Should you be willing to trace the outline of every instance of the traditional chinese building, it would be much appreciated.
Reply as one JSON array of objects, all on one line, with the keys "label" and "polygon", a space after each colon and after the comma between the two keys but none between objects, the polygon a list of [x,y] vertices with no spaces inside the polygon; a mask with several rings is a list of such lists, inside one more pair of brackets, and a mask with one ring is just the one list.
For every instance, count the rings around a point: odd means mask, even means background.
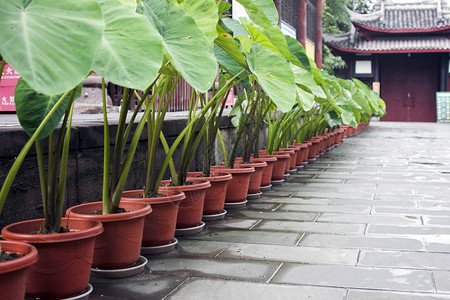
[{"label": "traditional chinese building", "polygon": [[388,121],[403,121],[436,122],[436,92],[443,91],[450,91],[450,68],[449,64],[450,48],[450,11],[448,5],[445,1],[429,1],[418,3],[400,4],[386,1],[376,3],[373,14],[359,14],[349,10],[351,20],[353,25],[351,31],[345,34],[333,35],[323,34],[324,41],[332,51],[341,56],[347,64],[347,69],[338,71],[338,75],[345,78],[356,77],[373,86],[374,90],[379,91],[387,106],[387,114],[381,119]]}]

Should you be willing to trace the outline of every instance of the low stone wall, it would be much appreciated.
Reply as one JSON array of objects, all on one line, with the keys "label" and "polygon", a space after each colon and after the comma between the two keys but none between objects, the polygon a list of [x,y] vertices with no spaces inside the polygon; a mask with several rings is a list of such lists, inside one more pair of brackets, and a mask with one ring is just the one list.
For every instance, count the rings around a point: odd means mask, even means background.
[{"label": "low stone wall", "polygon": [[[72,129],[67,185],[65,196],[65,208],[85,202],[101,201],[102,187],[103,153],[103,126],[102,122],[86,121],[74,122]],[[34,149],[31,149],[27,157],[22,165],[11,189],[0,217],[0,228],[17,221],[44,217],[43,213],[37,163]],[[4,182],[6,175],[23,146],[28,140],[28,136],[21,128],[17,127],[0,127],[0,185]],[[125,189],[135,189],[144,187],[146,169],[145,156],[147,145],[146,133],[144,132],[138,145],[131,171]],[[169,143],[173,142],[186,124],[186,118],[182,116],[170,117],[164,124],[163,131]],[[220,126],[226,145],[230,145],[236,130],[232,124],[230,117],[223,117]],[[201,144],[191,165],[191,170],[201,170],[203,150]],[[163,149],[160,145],[157,155],[162,159],[157,160],[159,169],[165,156]],[[110,124],[111,137],[115,136],[117,124]],[[175,164],[179,159],[180,151],[176,151],[174,156]],[[216,155],[220,153],[217,142]],[[165,178],[169,178],[169,173],[167,169]],[[263,132],[261,140],[266,140]]]}]

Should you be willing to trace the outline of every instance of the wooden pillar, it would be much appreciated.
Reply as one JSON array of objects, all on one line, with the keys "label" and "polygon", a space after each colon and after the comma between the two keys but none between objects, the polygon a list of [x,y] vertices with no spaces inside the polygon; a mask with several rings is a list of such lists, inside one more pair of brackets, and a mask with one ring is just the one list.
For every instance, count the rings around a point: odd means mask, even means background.
[{"label": "wooden pillar", "polygon": [[297,32],[297,40],[304,46],[302,47],[306,47],[306,43],[307,17],[307,10],[306,1],[308,0],[299,0],[298,5],[298,24],[296,32]]},{"label": "wooden pillar", "polygon": [[315,59],[317,67],[320,69],[322,68],[322,19],[323,5],[325,0],[317,0],[316,3],[316,21],[315,28],[316,26],[315,46]]},{"label": "wooden pillar", "polygon": [[442,55],[441,53],[440,64],[440,82],[439,91],[447,91],[447,76],[448,72],[447,61],[447,57],[448,59],[447,53],[443,53]]}]

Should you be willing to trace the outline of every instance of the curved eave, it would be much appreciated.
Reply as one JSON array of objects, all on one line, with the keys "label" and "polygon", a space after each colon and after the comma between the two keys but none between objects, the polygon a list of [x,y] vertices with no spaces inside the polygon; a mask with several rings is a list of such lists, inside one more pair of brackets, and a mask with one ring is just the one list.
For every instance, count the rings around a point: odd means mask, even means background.
[{"label": "curved eave", "polygon": [[355,27],[363,29],[369,31],[384,33],[392,33],[396,34],[407,33],[426,33],[441,32],[450,31],[450,26],[446,26],[437,28],[419,29],[405,29],[391,30],[383,29],[372,27],[352,21],[352,23]]},{"label": "curved eave", "polygon": [[340,47],[332,44],[327,44],[327,46],[339,51],[349,53],[357,53],[378,54],[389,54],[400,53],[450,53],[450,49],[403,49],[385,50],[387,49],[381,50],[371,50],[369,49],[365,50]]}]

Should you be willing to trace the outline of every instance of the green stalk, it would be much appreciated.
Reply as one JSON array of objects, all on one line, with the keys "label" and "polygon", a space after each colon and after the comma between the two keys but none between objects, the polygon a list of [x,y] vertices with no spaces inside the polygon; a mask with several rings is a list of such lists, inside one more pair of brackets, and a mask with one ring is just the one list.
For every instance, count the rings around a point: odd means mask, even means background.
[{"label": "green stalk", "polygon": [[45,163],[42,145],[42,141],[41,140],[37,140],[36,142],[35,140],[36,155],[38,164],[39,175],[40,179],[40,185],[41,189],[42,199],[44,214],[44,218],[48,220],[48,208],[47,204],[48,194],[47,188],[48,184],[47,176],[45,167]]},{"label": "green stalk", "polygon": [[225,144],[223,138],[221,134],[220,129],[218,129],[217,132],[217,136],[218,136],[222,151],[223,156],[224,158],[225,166],[228,170],[230,168],[229,163],[227,156],[227,153]]},{"label": "green stalk", "polygon": [[110,173],[110,134],[108,121],[107,114],[106,97],[105,86],[105,81],[102,76],[102,100],[103,104],[104,134],[104,153],[103,176],[103,183],[102,196],[103,210],[103,214],[107,213],[111,204],[109,195]]},{"label": "green stalk", "polygon": [[7,196],[17,173],[19,169],[21,164],[25,158],[29,150],[35,141],[38,136],[41,132],[53,114],[58,108],[67,96],[71,91],[69,90],[64,93],[49,112],[38,127],[27,143],[26,143],[17,157],[6,178],[0,191],[0,212],[4,205]]}]

